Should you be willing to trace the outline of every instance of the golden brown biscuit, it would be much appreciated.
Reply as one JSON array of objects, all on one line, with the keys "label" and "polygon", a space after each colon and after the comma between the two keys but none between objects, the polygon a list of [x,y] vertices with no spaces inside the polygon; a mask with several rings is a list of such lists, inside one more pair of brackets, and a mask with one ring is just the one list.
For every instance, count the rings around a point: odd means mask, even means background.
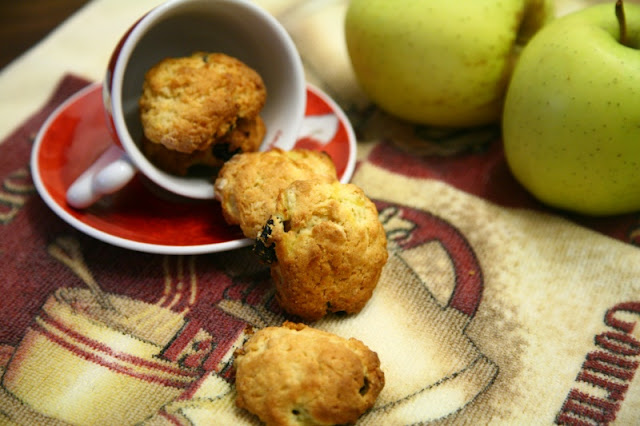
[{"label": "golden brown biscuit", "polygon": [[198,150],[191,153],[185,153],[167,149],[164,145],[152,142],[144,137],[141,145],[142,151],[148,159],[158,167],[170,173],[182,176],[186,175],[192,166],[220,167],[234,155],[244,152],[254,152],[258,150],[264,137],[266,130],[262,117],[258,116],[253,119],[240,119],[229,133],[216,141],[210,146],[203,150]]},{"label": "golden brown biscuit", "polygon": [[266,100],[266,88],[259,74],[239,60],[221,53],[197,52],[188,57],[168,58],[161,61],[146,73],[143,85],[143,92],[139,100],[140,114],[145,136],[152,142],[159,143],[170,149],[186,153],[203,150],[230,131],[238,119],[253,119],[258,115]]},{"label": "golden brown biscuit", "polygon": [[215,182],[215,192],[221,203],[224,217],[229,224],[239,225],[246,237],[253,239],[257,237],[274,210],[277,197],[280,191],[296,180],[318,178],[328,182],[337,181],[336,169],[331,159],[326,153],[303,149],[284,151],[278,148],[265,152],[237,154],[222,167]]},{"label": "golden brown biscuit", "polygon": [[255,333],[238,353],[235,360],[236,374],[237,405],[255,414],[269,426],[319,425],[352,424],[366,411],[371,408],[384,386],[384,377],[377,354],[360,341],[354,338],[346,339],[330,333],[305,326],[301,324],[286,323],[281,327],[267,327]]},{"label": "golden brown biscuit", "polygon": [[385,232],[379,219],[376,207],[357,185],[337,182],[330,183],[316,180],[295,181],[279,194],[275,210],[256,243],[258,253],[268,254],[272,250],[271,276],[275,284],[277,300],[285,311],[309,321],[318,320],[326,314],[334,312],[357,313],[363,308],[372,295],[388,257]]}]

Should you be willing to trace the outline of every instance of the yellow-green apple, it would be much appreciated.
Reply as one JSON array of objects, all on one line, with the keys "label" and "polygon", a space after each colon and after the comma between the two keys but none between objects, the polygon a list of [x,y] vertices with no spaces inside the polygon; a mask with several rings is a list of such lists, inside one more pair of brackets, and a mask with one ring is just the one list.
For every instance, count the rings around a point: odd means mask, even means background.
[{"label": "yellow-green apple", "polygon": [[593,6],[559,18],[539,32],[524,49],[514,71],[506,97],[502,124],[505,155],[514,176],[537,198],[552,206],[589,215],[610,215],[640,210],[640,50],[640,5],[625,4],[626,20],[617,18],[615,5],[611,3]]},{"label": "yellow-green apple", "polygon": [[554,17],[553,0],[458,0],[454,1],[432,0],[351,0],[345,18],[345,35],[348,53],[357,79],[365,92],[375,103],[390,114],[411,122],[444,127],[466,127],[496,122],[500,118],[506,87],[521,46],[542,26]]}]

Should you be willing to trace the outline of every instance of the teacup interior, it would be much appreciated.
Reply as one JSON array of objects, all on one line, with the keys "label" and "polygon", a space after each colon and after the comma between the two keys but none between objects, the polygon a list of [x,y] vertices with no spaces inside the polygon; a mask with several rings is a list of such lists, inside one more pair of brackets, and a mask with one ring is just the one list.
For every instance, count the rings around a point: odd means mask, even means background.
[{"label": "teacup interior", "polygon": [[[167,8],[143,33],[131,51],[124,72],[121,96],[125,122],[133,143],[139,143],[143,134],[139,117],[138,100],[141,94],[145,73],[158,62],[167,57],[187,56],[196,51],[221,52],[237,58],[256,70],[261,75],[267,90],[267,100],[261,114],[268,130],[263,142],[263,147],[275,144],[285,149],[291,148],[295,142],[298,130],[304,114],[305,102],[305,81],[299,57],[294,46],[282,28],[265,18],[255,7],[243,1],[196,0],[175,3],[171,8]],[[156,169],[162,177],[181,185],[184,179],[170,175]],[[175,192],[197,198],[209,198],[181,192]],[[134,162],[148,162],[143,158],[133,158]],[[153,11],[141,21],[152,15]]]}]

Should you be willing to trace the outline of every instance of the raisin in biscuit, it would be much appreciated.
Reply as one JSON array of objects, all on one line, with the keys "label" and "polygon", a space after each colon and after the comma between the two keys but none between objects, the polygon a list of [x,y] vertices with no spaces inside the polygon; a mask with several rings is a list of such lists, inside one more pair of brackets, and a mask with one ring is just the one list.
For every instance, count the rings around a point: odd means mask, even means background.
[{"label": "raisin in biscuit", "polygon": [[182,176],[186,175],[192,166],[220,167],[234,155],[243,152],[254,152],[258,150],[264,137],[266,130],[264,123],[260,116],[253,119],[240,119],[231,131],[203,150],[197,150],[191,153],[185,153],[168,149],[164,145],[152,142],[144,137],[141,146],[142,151],[148,159],[158,167],[170,173]]},{"label": "raisin in biscuit", "polygon": [[168,58],[161,61],[146,73],[143,85],[143,92],[139,100],[140,114],[145,136],[152,142],[161,144],[169,149],[185,153],[191,153],[197,150],[203,150],[228,133],[239,119],[252,119],[256,117],[266,102],[266,88],[259,74],[239,60],[221,53],[197,52],[188,57]]},{"label": "raisin in biscuit", "polygon": [[239,225],[246,237],[255,239],[258,235],[274,210],[277,197],[280,191],[296,180],[318,178],[328,182],[337,181],[336,169],[331,159],[326,153],[303,149],[285,151],[276,148],[266,152],[246,153],[236,155],[223,165],[214,184],[216,196],[220,201],[224,218],[229,224]]},{"label": "raisin in biscuit", "polygon": [[236,375],[237,405],[255,414],[269,426],[320,425],[348,424],[353,423],[367,410],[372,407],[384,385],[384,377],[377,354],[360,341],[354,338],[346,339],[330,333],[302,325],[287,322],[281,327],[267,327],[253,334],[237,354],[235,359]]},{"label": "raisin in biscuit", "polygon": [[256,251],[273,260],[271,264],[271,275],[275,285],[277,299],[284,310],[307,321],[314,321],[331,312],[357,313],[363,308],[372,295],[388,257],[385,232],[379,219],[376,207],[357,185],[315,180],[295,181],[279,194],[274,212],[264,228],[256,245]]}]

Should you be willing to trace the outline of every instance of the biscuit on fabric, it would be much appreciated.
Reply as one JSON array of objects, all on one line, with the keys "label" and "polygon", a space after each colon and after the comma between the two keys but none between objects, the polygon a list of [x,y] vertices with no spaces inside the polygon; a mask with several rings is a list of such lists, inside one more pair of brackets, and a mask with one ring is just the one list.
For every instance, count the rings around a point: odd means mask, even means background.
[{"label": "biscuit on fabric", "polygon": [[263,255],[263,259],[271,260],[271,276],[276,288],[276,298],[285,311],[307,321],[315,321],[330,313],[338,312],[350,314],[359,312],[371,297],[388,257],[386,235],[375,206],[359,187],[353,184],[315,180],[295,181],[280,193],[277,200],[275,210],[256,242],[256,252]]},{"label": "biscuit on fabric", "polygon": [[269,426],[321,425],[352,424],[365,412],[372,407],[385,384],[385,380],[378,356],[362,342],[354,338],[348,339],[301,324],[286,322],[280,327],[267,327],[254,333],[236,354],[235,362],[236,376],[237,406],[253,413]]},{"label": "biscuit on fabric", "polygon": [[165,58],[146,72],[143,85],[142,94],[139,100],[140,116],[144,134],[149,141],[164,145],[168,149],[188,153],[204,149],[229,132],[235,126],[237,119],[252,119],[256,117],[266,102],[266,89],[260,74],[239,60],[222,53],[195,52],[189,57]]},{"label": "biscuit on fabric", "polygon": [[148,159],[158,167],[170,173],[181,176],[187,175],[192,166],[220,167],[234,155],[244,152],[257,152],[267,131],[261,116],[252,119],[240,119],[231,131],[211,145],[203,150],[198,150],[191,153],[185,153],[167,149],[164,145],[152,142],[144,137],[141,146],[142,151]]},{"label": "biscuit on fabric", "polygon": [[323,152],[304,149],[295,149],[288,152],[274,147],[271,151],[239,154],[232,157],[220,170],[214,184],[216,196],[220,201],[224,218],[230,225],[239,225],[246,238],[256,239],[266,222],[274,211],[277,197],[281,190],[297,180],[315,178],[330,182],[338,181],[335,166],[329,155]]}]

